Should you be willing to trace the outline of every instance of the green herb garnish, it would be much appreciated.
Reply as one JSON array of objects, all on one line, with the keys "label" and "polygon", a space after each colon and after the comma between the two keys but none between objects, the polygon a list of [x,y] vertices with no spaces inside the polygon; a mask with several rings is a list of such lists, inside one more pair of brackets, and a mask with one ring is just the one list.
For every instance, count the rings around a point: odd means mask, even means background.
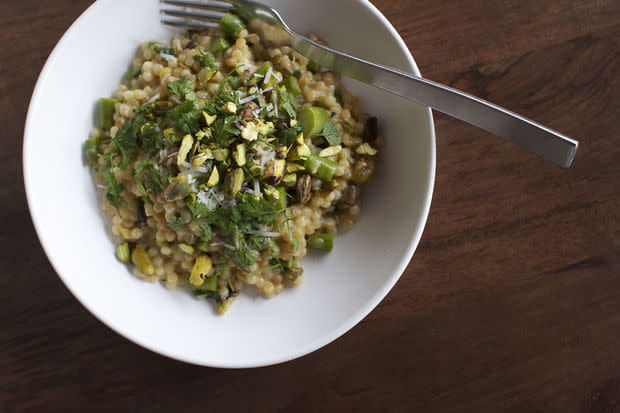
[{"label": "green herb garnish", "polygon": [[179,99],[189,101],[195,101],[196,97],[193,88],[193,82],[185,77],[187,76],[182,76],[179,80],[173,81],[167,83],[167,88],[170,93],[177,96]]},{"label": "green herb garnish", "polygon": [[183,134],[195,134],[201,127],[200,121],[201,115],[201,110],[195,108],[194,102],[187,100],[180,105],[179,105],[168,111],[170,118],[175,122],[175,126],[178,131]]},{"label": "green herb garnish", "polygon": [[130,162],[129,151],[135,147],[137,142],[137,134],[132,122],[126,121],[117,131],[112,141],[116,147],[121,151],[122,158],[118,166],[121,169],[126,169]]},{"label": "green herb garnish", "polygon": [[236,138],[241,133],[240,129],[235,126],[234,123],[241,120],[241,116],[231,115],[232,116],[218,117],[211,127],[212,135],[214,138],[217,145],[221,147],[226,147],[232,144]]},{"label": "green herb garnish", "polygon": [[194,59],[200,62],[202,66],[210,69],[215,72],[219,69],[218,68],[214,57],[212,53],[205,51],[199,46],[197,46],[198,53],[193,56]]},{"label": "green herb garnish", "polygon": [[294,96],[287,91],[285,87],[279,87],[278,90],[280,96],[280,100],[279,104],[281,109],[288,114],[289,118],[296,118],[297,114],[296,109],[300,107],[300,104],[295,100]]},{"label": "green herb garnish", "polygon": [[159,46],[154,42],[150,41],[148,44],[156,53],[169,55],[176,56],[175,52],[173,48],[167,48]]},{"label": "green herb garnish", "polygon": [[112,171],[108,169],[108,170],[101,171],[101,176],[105,179],[106,183],[105,185],[106,187],[105,197],[108,202],[114,207],[118,210],[123,205],[124,199],[120,195],[124,188],[123,184],[118,182]]},{"label": "green herb garnish", "polygon": [[164,190],[168,179],[168,173],[163,169],[158,170],[155,168],[156,160],[153,158],[147,157],[136,162],[135,167],[135,173],[134,178],[141,190],[145,193],[149,193],[158,194]]},{"label": "green herb garnish", "polygon": [[334,125],[330,121],[326,121],[324,125],[322,131],[316,136],[323,136],[326,140],[330,146],[339,145],[341,142],[341,138],[338,131]]},{"label": "green herb garnish", "polygon": [[168,222],[169,227],[173,229],[174,231],[178,232],[182,231],[186,224],[187,224],[183,219],[183,218],[177,215],[173,216],[172,216]]},{"label": "green herb garnish", "polygon": [[299,247],[299,242],[298,240],[294,238],[293,234],[299,230],[295,229],[292,229],[290,223],[293,219],[292,215],[290,211],[290,208],[286,208],[285,211],[286,220],[280,223],[278,229],[280,232],[285,224],[287,227],[290,242],[293,247],[295,251],[297,251]]}]

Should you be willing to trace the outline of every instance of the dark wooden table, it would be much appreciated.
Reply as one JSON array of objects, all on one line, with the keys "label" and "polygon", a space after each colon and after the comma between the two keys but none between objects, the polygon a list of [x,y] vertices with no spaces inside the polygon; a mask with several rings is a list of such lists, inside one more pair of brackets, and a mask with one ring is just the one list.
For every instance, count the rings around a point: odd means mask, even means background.
[{"label": "dark wooden table", "polygon": [[472,93],[523,114],[581,141],[573,167],[565,171],[489,134],[451,118],[436,113],[438,156],[436,186],[429,219],[417,253],[396,287],[368,317],[340,339],[306,357],[280,365],[250,370],[225,370],[196,367],[158,356],[125,340],[89,314],[61,284],[43,253],[30,220],[23,189],[21,154],[23,128],[27,107],[37,76],[53,46],[75,18],[92,2],[88,0],[0,2],[0,40],[4,48],[0,65],[0,122],[4,147],[0,155],[1,250],[0,273],[0,411],[251,411],[425,411],[620,412],[620,2],[616,0],[421,0],[373,1],[404,37],[425,76]]}]

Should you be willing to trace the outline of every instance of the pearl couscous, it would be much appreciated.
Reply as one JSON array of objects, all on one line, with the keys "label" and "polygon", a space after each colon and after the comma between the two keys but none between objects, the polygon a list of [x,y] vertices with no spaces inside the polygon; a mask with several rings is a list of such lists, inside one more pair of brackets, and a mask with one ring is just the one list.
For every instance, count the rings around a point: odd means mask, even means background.
[{"label": "pearl couscous", "polygon": [[218,312],[223,314],[246,283],[255,286],[268,298],[280,292],[287,283],[299,284],[304,276],[300,261],[310,247],[330,251],[337,228],[350,229],[360,213],[360,187],[373,172],[377,153],[377,121],[358,112],[358,100],[343,89],[338,74],[322,70],[289,47],[268,47],[266,26],[255,20],[246,27],[235,15],[227,15],[236,25],[224,25],[206,32],[190,32],[174,38],[169,45],[151,42],[142,43],[123,81],[111,98],[102,98],[99,103],[100,122],[84,145],[98,185],[105,193],[103,208],[112,218],[112,232],[119,239],[118,258],[131,265],[135,275],[147,281],[162,281],[168,289],[186,284],[196,296],[215,299]]}]

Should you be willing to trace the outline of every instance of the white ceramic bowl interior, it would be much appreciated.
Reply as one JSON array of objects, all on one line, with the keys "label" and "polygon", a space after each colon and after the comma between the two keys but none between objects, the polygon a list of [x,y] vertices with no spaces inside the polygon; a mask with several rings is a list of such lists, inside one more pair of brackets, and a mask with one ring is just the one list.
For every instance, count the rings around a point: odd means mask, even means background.
[{"label": "white ceramic bowl interior", "polygon": [[[245,289],[224,317],[216,315],[211,303],[195,299],[183,288],[168,292],[162,285],[142,282],[114,257],[114,242],[105,228],[97,191],[87,167],[82,164],[82,144],[93,124],[97,98],[111,95],[119,83],[141,40],[170,40],[173,31],[160,25],[157,0],[98,0],[72,25],[49,57],[33,93],[26,124],[24,143],[24,175],[29,207],[41,244],[60,278],[83,305],[108,326],[129,339],[157,353],[199,365],[226,367],[253,367],[286,361],[312,352],[349,330],[375,307],[395,283],[410,260],[420,238],[429,210],[435,171],[435,141],[430,109],[345,78],[349,90],[362,97],[364,110],[377,116],[386,141],[378,171],[366,189],[361,219],[353,230],[336,238],[334,251],[328,255],[312,254],[304,259],[305,279],[301,286],[286,289],[273,299],[265,299]],[[338,0],[291,1],[268,0],[294,29],[306,34],[315,32],[337,50],[419,74],[407,47],[390,24],[368,1]]]}]

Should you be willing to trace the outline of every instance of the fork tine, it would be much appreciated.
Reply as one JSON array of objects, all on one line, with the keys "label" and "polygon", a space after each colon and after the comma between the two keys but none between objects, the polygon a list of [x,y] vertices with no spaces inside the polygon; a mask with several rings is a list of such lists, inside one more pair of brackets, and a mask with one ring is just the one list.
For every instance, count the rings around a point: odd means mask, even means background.
[{"label": "fork tine", "polygon": [[216,23],[220,21],[222,17],[222,14],[208,13],[202,13],[190,12],[178,10],[163,9],[159,11],[163,14],[174,17],[187,18],[185,19],[197,20],[205,22],[211,22]]},{"label": "fork tine", "polygon": [[216,27],[217,23],[190,23],[186,21],[182,20],[162,19],[161,18],[160,22],[167,25],[176,27],[180,27],[188,29],[200,31],[207,30],[211,28]]},{"label": "fork tine", "polygon": [[191,8],[203,10],[214,11],[223,13],[228,11],[232,9],[233,5],[229,3],[222,0],[218,3],[211,2],[207,3],[200,2],[196,1],[180,0],[161,0],[162,3],[172,6],[186,7]]}]

